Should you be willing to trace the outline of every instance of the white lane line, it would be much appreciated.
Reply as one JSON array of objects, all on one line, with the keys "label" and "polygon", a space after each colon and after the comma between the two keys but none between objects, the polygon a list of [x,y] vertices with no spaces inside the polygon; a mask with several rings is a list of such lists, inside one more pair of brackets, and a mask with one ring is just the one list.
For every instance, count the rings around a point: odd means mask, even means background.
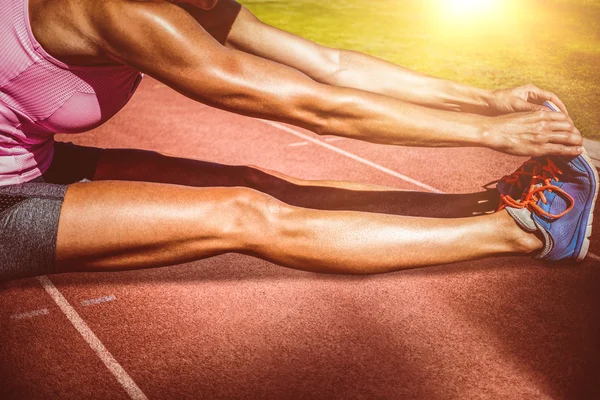
[{"label": "white lane line", "polygon": [[106,348],[81,317],[51,281],[47,276],[39,276],[38,280],[46,291],[70,321],[83,338],[95,352],[108,369],[115,377],[132,399],[148,400],[146,396],[123,368]]},{"label": "white lane line", "polygon": [[352,159],[366,165],[392,176],[434,193],[444,193],[443,191],[392,170],[373,162],[324,142],[313,138],[305,134],[280,123],[266,120],[259,120],[265,123],[281,130],[292,134],[305,140],[326,148],[344,156]]},{"label": "white lane line", "polygon": [[37,310],[32,311],[20,313],[11,315],[10,318],[13,319],[27,319],[32,318],[38,316],[47,315],[49,314],[49,310],[45,308]]},{"label": "white lane line", "polygon": [[116,296],[112,295],[108,295],[110,296],[104,296],[99,298],[95,298],[81,301],[81,305],[83,306],[87,306],[94,305],[107,302],[114,301],[116,300]]},{"label": "white lane line", "polygon": [[[310,143],[306,141],[301,141],[303,142],[297,142],[286,145],[289,147],[297,147],[309,145]],[[345,138],[339,137],[331,137],[327,138],[322,139],[326,142],[334,142],[343,140]]]},{"label": "white lane line", "polygon": [[[389,175],[393,176],[434,193],[444,194],[445,192],[392,170],[373,162],[324,142],[313,138],[295,129],[289,127],[280,123],[267,120],[259,119],[261,121],[276,128],[321,146],[359,162],[369,166]],[[600,261],[600,256],[590,252],[586,255],[593,260]]]},{"label": "white lane line", "polygon": [[292,143],[287,145],[289,147],[296,147],[308,145],[309,143],[305,141],[301,142]]}]

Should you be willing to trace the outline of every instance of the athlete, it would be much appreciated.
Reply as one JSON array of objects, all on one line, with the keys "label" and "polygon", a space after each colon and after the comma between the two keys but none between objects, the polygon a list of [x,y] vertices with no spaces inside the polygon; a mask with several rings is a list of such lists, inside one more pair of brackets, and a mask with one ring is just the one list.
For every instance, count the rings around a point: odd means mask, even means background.
[{"label": "athlete", "polygon": [[[531,85],[493,92],[427,76],[360,53],[328,48],[264,24],[234,0],[192,0],[177,4],[162,0],[0,0],[0,280],[5,280],[57,272],[135,269],[171,265],[229,252],[249,254],[288,267],[326,273],[368,274],[510,254],[532,255],[545,260],[582,260],[588,249],[593,207],[597,192],[597,177],[582,148],[582,139],[558,96]],[[53,142],[54,132],[80,133],[104,123],[126,104],[145,73],[192,99],[234,113],[289,123],[312,131],[389,145],[438,147],[477,146],[517,155],[536,156],[498,184],[499,212],[470,218],[423,218],[352,210],[355,203],[373,196],[383,188],[346,182],[309,182],[253,167],[219,165],[174,158],[150,152],[86,148]],[[320,208],[310,196],[321,189]],[[561,112],[552,112],[547,100],[559,106]],[[346,193],[335,201],[334,193]]]}]

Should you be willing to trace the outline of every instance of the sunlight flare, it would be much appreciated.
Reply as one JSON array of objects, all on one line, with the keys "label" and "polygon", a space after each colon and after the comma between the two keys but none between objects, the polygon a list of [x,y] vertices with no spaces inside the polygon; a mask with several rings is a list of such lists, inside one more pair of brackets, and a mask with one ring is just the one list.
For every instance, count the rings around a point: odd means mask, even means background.
[{"label": "sunlight flare", "polygon": [[493,13],[498,7],[501,0],[443,0],[442,11],[454,16],[459,16],[461,15],[473,17]]},{"label": "sunlight flare", "polygon": [[448,38],[460,36],[468,37],[470,41],[481,40],[491,36],[512,36],[516,37],[520,34],[518,26],[524,15],[524,6],[520,0],[432,0],[428,3],[433,7],[431,15],[433,24],[432,28]]}]

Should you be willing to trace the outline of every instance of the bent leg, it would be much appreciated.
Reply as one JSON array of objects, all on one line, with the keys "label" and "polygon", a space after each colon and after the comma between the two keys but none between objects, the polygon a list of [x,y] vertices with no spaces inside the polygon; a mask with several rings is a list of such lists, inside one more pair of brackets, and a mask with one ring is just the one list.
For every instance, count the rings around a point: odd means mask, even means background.
[{"label": "bent leg", "polygon": [[229,252],[250,254],[287,267],[326,273],[381,273],[405,268],[439,264],[506,254],[531,252],[542,244],[535,236],[524,233],[505,212],[479,217],[452,219],[432,219],[348,211],[325,211],[291,206],[258,191],[244,188],[200,188],[154,183],[106,181],[70,185],[67,191],[59,223],[57,245],[58,270],[99,270],[144,268],[176,264]]}]

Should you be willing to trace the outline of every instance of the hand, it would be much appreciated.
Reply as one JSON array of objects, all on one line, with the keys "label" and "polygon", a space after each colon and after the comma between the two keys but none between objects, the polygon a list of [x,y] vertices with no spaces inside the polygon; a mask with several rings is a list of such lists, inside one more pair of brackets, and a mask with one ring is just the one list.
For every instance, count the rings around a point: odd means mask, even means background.
[{"label": "hand", "polygon": [[540,89],[530,84],[511,89],[501,89],[492,92],[491,99],[488,101],[490,106],[490,114],[495,115],[518,112],[550,110],[542,104],[546,101],[551,101],[557,105],[564,114],[569,114],[563,102],[553,93]]},{"label": "hand", "polygon": [[488,117],[483,124],[483,141],[485,146],[504,153],[522,156],[534,156],[557,155],[576,156],[580,154],[583,140],[579,131],[566,114],[552,111],[537,111],[508,114],[494,117]]}]

